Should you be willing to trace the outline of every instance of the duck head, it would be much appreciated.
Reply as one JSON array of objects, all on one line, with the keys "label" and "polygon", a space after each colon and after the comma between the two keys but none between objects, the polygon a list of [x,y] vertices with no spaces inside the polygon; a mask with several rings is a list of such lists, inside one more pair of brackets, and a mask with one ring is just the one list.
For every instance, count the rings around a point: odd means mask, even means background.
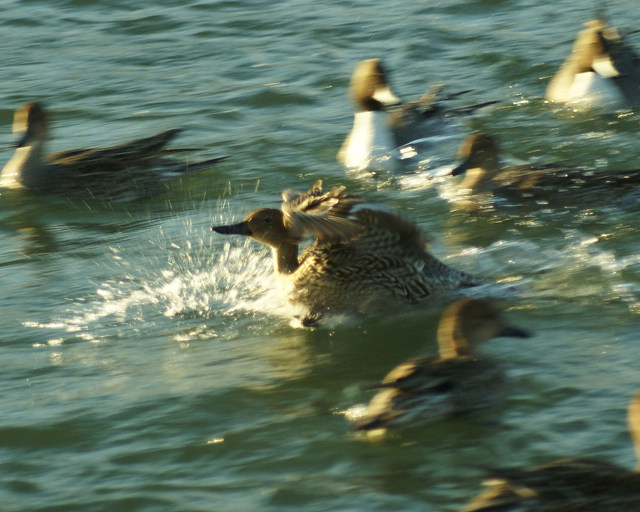
[{"label": "duck head", "polygon": [[609,54],[608,46],[613,42],[614,44],[620,40],[620,36],[615,28],[608,27],[602,20],[596,19],[585,23],[586,28],[580,31],[574,43],[572,54],[576,60],[576,72],[579,73],[593,71],[604,77],[609,78],[615,77],[620,74],[613,63]]},{"label": "duck head", "polygon": [[287,274],[295,271],[298,265],[297,253],[299,239],[286,228],[282,211],[276,209],[264,208],[253,211],[240,223],[228,225],[214,226],[210,229],[218,233],[228,235],[241,235],[249,237],[272,248],[274,259],[275,271]]},{"label": "duck head", "polygon": [[447,358],[472,355],[475,351],[474,347],[484,342],[497,337],[515,337],[526,338],[532,335],[528,332],[522,329],[505,324],[497,310],[485,300],[477,299],[465,299],[454,304],[445,311],[439,324],[437,335],[441,358]]},{"label": "duck head", "polygon": [[361,61],[356,67],[352,75],[349,88],[352,101],[363,111],[379,111],[383,110],[388,106],[398,105],[402,102],[392,91],[387,81],[387,74],[381,63],[380,59],[376,58]]},{"label": "duck head", "polygon": [[500,169],[499,168],[498,144],[496,138],[486,133],[480,133],[467,138],[461,144],[458,151],[458,157],[463,161],[451,171],[451,175],[456,176],[461,174],[465,174],[465,178],[460,187],[475,190],[481,188],[484,180]]},{"label": "duck head", "polygon": [[14,114],[14,120],[12,128],[13,133],[21,134],[20,138],[16,143],[16,147],[24,147],[32,145],[34,142],[44,140],[48,134],[48,122],[46,113],[42,104],[38,102],[30,102],[17,109]]},{"label": "duck head", "polygon": [[240,223],[228,225],[214,226],[210,229],[221,234],[232,234],[248,236],[259,242],[272,247],[278,247],[283,243],[296,243],[284,224],[284,219],[282,211],[276,209],[266,208],[262,208],[252,212]]}]

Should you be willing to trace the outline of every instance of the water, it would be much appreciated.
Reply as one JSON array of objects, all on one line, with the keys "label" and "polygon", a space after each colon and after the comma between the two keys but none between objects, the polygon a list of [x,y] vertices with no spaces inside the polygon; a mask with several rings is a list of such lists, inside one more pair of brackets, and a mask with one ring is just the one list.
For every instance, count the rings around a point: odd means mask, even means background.
[{"label": "water", "polygon": [[[432,83],[447,82],[452,90],[474,88],[473,101],[503,100],[503,105],[470,121],[465,129],[495,133],[509,159],[556,161],[595,167],[638,167],[637,114],[577,113],[545,104],[542,97],[546,82],[569,50],[576,29],[594,14],[589,3],[520,1],[319,3],[310,1],[158,2],[12,1],[2,3],[0,146],[10,145],[13,108],[35,98],[48,104],[54,122],[50,151],[117,142],[179,126],[186,129],[176,145],[202,148],[197,157],[232,156],[214,170],[172,183],[163,194],[140,202],[104,204],[2,191],[0,198],[0,349],[2,358],[0,436],[0,500],[3,510],[227,510],[455,510],[480,489],[480,464],[531,464],[566,455],[594,455],[631,467],[635,462],[623,418],[628,398],[638,388],[640,269],[637,208],[585,205],[575,210],[551,210],[543,206],[518,211],[466,213],[447,203],[447,180],[428,176],[455,162],[456,141],[445,139],[424,156],[432,168],[391,180],[346,176],[334,157],[352,121],[346,90],[353,65],[362,58],[383,56],[399,94],[415,98]],[[210,225],[235,221],[256,207],[278,205],[282,188],[306,188],[318,178],[385,201],[407,212],[434,236],[434,253],[449,264],[499,283],[484,290],[504,309],[511,322],[536,332],[531,340],[495,339],[485,350],[502,361],[514,385],[506,408],[490,419],[455,421],[397,434],[379,444],[352,438],[341,412],[371,396],[366,386],[379,380],[391,366],[411,356],[433,352],[438,309],[314,330],[298,329],[272,290],[270,254],[255,243],[212,235]],[[608,2],[610,18],[624,30],[632,28],[632,0]]]}]

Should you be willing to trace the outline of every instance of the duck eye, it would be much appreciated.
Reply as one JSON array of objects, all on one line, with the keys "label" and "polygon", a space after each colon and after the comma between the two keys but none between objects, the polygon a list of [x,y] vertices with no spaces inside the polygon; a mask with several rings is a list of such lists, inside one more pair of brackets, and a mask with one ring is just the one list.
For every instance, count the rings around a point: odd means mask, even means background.
[{"label": "duck eye", "polygon": [[265,223],[270,223],[272,219],[270,218],[272,217],[266,217],[264,220]]}]

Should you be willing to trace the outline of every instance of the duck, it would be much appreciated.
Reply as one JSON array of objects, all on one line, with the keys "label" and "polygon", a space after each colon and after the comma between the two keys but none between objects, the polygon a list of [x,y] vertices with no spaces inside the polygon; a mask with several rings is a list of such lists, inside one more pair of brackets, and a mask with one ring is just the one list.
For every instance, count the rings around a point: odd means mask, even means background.
[{"label": "duck", "polygon": [[[280,209],[263,208],[250,212],[244,220],[236,224],[213,226],[212,231],[225,235],[244,235],[270,247],[273,255],[274,274],[284,283],[289,302],[305,307],[309,313],[303,319],[303,325],[310,325],[331,313],[364,315],[423,302],[440,292],[457,290],[479,284],[478,280],[465,272],[452,269],[429,253],[429,238],[411,221],[405,218],[388,206],[346,193],[343,185],[323,192],[321,180],[317,180],[308,191],[300,193],[289,189],[282,193],[283,201]],[[299,255],[299,245],[307,233],[315,240]]]},{"label": "duck", "polygon": [[182,130],[170,129],[148,137],[108,147],[67,150],[51,154],[45,154],[45,147],[49,137],[48,114],[42,102],[28,102],[14,112],[13,132],[21,135],[12,158],[7,162],[0,173],[0,187],[11,189],[25,189],[39,193],[75,195],[96,199],[115,200],[146,196],[155,191],[167,180],[189,173],[199,172],[210,168],[228,157],[224,156],[206,160],[186,163],[164,157],[164,155],[176,152],[192,151],[189,149],[165,150],[165,146]]},{"label": "duck", "polygon": [[[484,482],[488,487],[463,508],[461,512],[495,512],[516,510],[526,512],[563,512],[588,510],[592,512],[633,511],[640,510],[640,470],[633,471],[601,459],[590,457],[562,459],[531,468],[514,468],[494,470],[491,479]],[[640,393],[636,393],[630,401],[628,409],[628,423],[637,456],[640,462]]]},{"label": "duck", "polygon": [[434,423],[456,416],[488,409],[500,403],[506,397],[506,375],[495,361],[478,353],[477,347],[487,341],[497,337],[510,337],[527,338],[532,335],[526,330],[505,324],[498,310],[487,299],[467,298],[454,303],[445,310],[438,325],[437,332],[439,356],[423,356],[410,359],[393,368],[377,386],[379,390],[360,414],[353,418],[352,429],[375,435],[385,434],[389,429],[417,427]]},{"label": "duck", "polygon": [[608,26],[604,19],[595,19],[585,23],[585,28],[579,32],[575,40],[572,52],[552,78],[546,89],[545,99],[552,102],[608,108],[636,107],[640,105],[640,58],[624,40],[615,28]]},{"label": "duck", "polygon": [[347,169],[378,171],[392,173],[402,170],[403,154],[397,149],[415,141],[442,133],[447,128],[446,115],[471,113],[479,109],[498,102],[493,101],[452,109],[446,108],[444,103],[470,91],[462,91],[448,95],[442,95],[443,84],[434,85],[422,96],[416,100],[404,103],[392,90],[388,80],[388,76],[380,58],[373,58],[358,62],[352,74],[349,87],[349,94],[355,106],[354,120],[352,128],[343,143],[337,155],[337,160]]},{"label": "duck", "polygon": [[460,144],[458,155],[462,162],[451,170],[450,174],[454,176],[465,175],[458,187],[474,195],[489,194],[507,199],[517,204],[538,201],[555,207],[587,200],[607,202],[625,197],[631,197],[640,185],[640,169],[621,171],[582,168],[553,163],[525,164],[507,167],[501,165],[497,137],[486,133],[478,133],[467,138]]}]

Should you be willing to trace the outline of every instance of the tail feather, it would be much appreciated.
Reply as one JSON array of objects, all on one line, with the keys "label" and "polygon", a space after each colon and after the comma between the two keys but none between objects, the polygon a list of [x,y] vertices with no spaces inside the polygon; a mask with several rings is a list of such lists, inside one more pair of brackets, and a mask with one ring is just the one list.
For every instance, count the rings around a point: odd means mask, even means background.
[{"label": "tail feather", "polygon": [[188,174],[197,173],[209,169],[218,163],[225,160],[229,158],[229,155],[219,157],[205,160],[201,161],[197,161],[192,163],[187,163],[183,165],[181,170],[183,174]]}]

